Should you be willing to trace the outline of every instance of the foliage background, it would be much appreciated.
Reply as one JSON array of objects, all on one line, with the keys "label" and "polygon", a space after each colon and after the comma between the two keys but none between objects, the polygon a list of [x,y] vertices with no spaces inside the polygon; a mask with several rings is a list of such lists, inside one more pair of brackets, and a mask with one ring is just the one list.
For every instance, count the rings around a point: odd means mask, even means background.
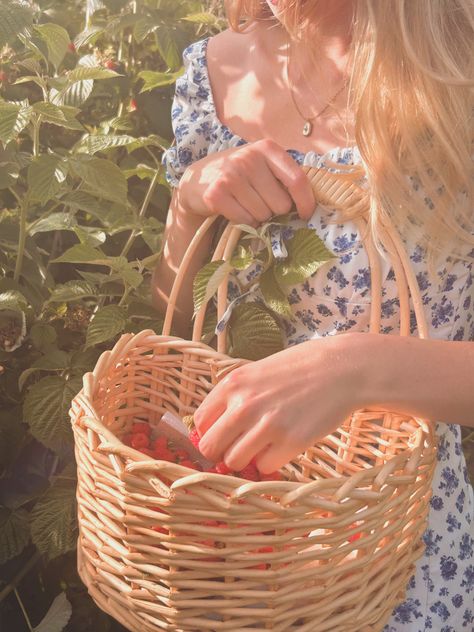
[{"label": "foliage background", "polygon": [[[72,435],[67,413],[71,397],[79,390],[83,373],[92,369],[98,356],[123,332],[151,328],[160,334],[163,315],[151,308],[149,275],[159,254],[170,194],[160,163],[161,153],[173,140],[170,115],[175,79],[182,71],[182,50],[190,43],[227,27],[220,0],[38,0],[34,2],[6,0],[0,4],[0,629],[10,632],[108,631],[124,629],[94,605],[75,572],[75,474]],[[473,477],[474,443],[472,431],[465,430],[465,449]]]}]

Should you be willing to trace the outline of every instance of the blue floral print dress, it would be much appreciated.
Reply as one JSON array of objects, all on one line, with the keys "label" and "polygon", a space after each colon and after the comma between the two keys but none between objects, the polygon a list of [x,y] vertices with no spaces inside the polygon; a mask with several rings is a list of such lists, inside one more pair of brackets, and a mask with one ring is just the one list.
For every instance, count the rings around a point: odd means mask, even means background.
[{"label": "blue floral print dress", "polygon": [[[435,472],[428,526],[424,535],[425,550],[408,585],[405,601],[395,609],[383,632],[474,632],[474,496],[461,446],[460,425],[438,422],[435,429],[439,439],[438,462]],[[292,288],[288,295],[295,321],[283,320],[287,347],[309,339],[349,331],[369,331],[370,301],[370,269],[368,259],[355,223],[327,224],[331,212],[318,206],[308,222],[296,219],[283,229],[283,235],[276,233],[273,245],[275,256],[283,256],[281,238],[290,236],[295,228],[306,226],[314,229],[337,258],[319,269],[309,280]],[[208,154],[247,143],[217,118],[207,67],[206,53],[209,37],[190,44],[183,52],[184,74],[177,79],[171,115],[176,142],[162,155],[168,183],[174,187],[188,166]],[[474,340],[474,291],[473,276],[474,248],[468,253],[468,262],[448,258],[438,270],[436,281],[430,280],[423,250],[418,245],[405,243],[422,295],[431,338],[456,341]],[[399,303],[393,269],[386,261],[382,270],[382,332],[397,335],[399,331],[398,311]],[[300,165],[321,166],[328,159],[337,163],[355,164],[361,159],[357,149],[337,147],[323,155],[311,151],[305,154],[293,149],[286,150]],[[258,272],[258,263],[238,273],[242,282],[247,282]],[[229,297],[234,300],[239,294],[239,277],[229,282]],[[416,321],[412,310],[411,333],[417,335]],[[414,190],[419,188],[418,182],[412,179]]]}]

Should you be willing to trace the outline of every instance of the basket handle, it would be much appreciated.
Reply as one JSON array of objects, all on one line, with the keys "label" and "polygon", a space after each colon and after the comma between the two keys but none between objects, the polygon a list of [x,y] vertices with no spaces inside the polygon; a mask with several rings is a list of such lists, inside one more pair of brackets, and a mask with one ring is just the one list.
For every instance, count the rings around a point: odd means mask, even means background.
[{"label": "basket handle", "polygon": [[[325,169],[306,166],[302,167],[309,179],[318,203],[350,209],[359,228],[368,256],[371,274],[371,296],[370,333],[379,333],[381,320],[381,293],[382,287],[380,255],[375,246],[369,228],[369,203],[366,192],[358,185],[353,174],[334,174]],[[389,254],[393,265],[400,303],[400,336],[410,335],[410,321],[409,292],[412,297],[419,337],[428,339],[428,327],[424,313],[422,300],[417,281],[400,236],[389,218],[384,218],[381,238],[382,244]],[[202,240],[218,216],[216,215],[206,219],[197,231],[189,245],[177,272],[169,298],[161,335],[169,336],[177,297],[192,257]],[[228,223],[223,232],[212,256],[212,262],[221,259],[229,262],[242,232],[236,225]],[[217,322],[221,319],[227,307],[228,273],[223,279],[217,291]],[[196,314],[193,327],[192,341],[200,341],[208,302],[204,302]],[[217,334],[217,352],[226,353],[226,326],[223,331]]]}]

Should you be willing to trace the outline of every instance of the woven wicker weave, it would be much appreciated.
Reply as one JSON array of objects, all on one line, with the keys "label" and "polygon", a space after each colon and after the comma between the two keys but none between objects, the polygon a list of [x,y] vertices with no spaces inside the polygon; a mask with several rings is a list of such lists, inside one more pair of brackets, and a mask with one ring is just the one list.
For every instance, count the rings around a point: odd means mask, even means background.
[{"label": "woven wicker weave", "polygon": [[[434,428],[428,421],[387,411],[356,411],[343,425],[281,469],[285,481],[250,482],[236,477],[195,471],[176,464],[154,460],[119,441],[135,421],[147,421],[158,434],[158,421],[167,409],[181,416],[192,414],[213,386],[229,371],[250,361],[227,357],[225,331],[218,336],[218,351],[200,342],[205,304],[195,318],[192,342],[169,335],[175,302],[190,256],[215,218],[208,218],[196,234],[179,269],[166,314],[163,336],[150,331],[123,335],[113,349],[102,354],[93,372],[85,375],[83,388],[71,405],[78,472],[77,496],[79,517],[78,563],[80,575],[96,603],[132,631],[172,630],[182,632],[261,630],[313,632],[381,632],[394,607],[402,601],[417,558],[421,557],[436,453]],[[400,299],[401,335],[409,335],[409,294],[410,290],[421,338],[428,337],[418,286],[397,233],[387,225],[384,244],[392,259]],[[304,167],[320,203],[359,209],[367,202],[363,191],[351,178],[341,178],[324,170]],[[380,262],[363,218],[358,218],[371,265],[372,294],[370,331],[380,331],[381,283]],[[228,224],[214,253],[214,259],[231,258],[241,231]],[[218,290],[218,319],[227,308],[227,279]],[[159,523],[165,533],[151,529]]]}]

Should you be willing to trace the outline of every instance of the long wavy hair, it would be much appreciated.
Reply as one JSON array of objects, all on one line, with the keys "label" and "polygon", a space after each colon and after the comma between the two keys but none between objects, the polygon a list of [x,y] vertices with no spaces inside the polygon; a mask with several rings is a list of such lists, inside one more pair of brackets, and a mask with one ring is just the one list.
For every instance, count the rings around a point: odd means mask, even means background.
[{"label": "long wavy hair", "polygon": [[[381,239],[384,218],[389,217],[401,234],[411,238],[416,235],[417,243],[426,250],[431,273],[437,258],[446,256],[472,261],[474,241],[473,89],[474,85],[474,0],[354,0],[350,62],[351,72],[348,103],[355,115],[355,140],[360,153],[370,193],[369,225],[377,248],[384,255]],[[280,4],[282,12],[281,21],[291,37],[305,43],[305,51],[317,63],[317,47],[314,36],[321,0],[282,0]],[[265,0],[224,0],[228,23],[232,31],[241,32],[257,20],[275,19]]]}]

